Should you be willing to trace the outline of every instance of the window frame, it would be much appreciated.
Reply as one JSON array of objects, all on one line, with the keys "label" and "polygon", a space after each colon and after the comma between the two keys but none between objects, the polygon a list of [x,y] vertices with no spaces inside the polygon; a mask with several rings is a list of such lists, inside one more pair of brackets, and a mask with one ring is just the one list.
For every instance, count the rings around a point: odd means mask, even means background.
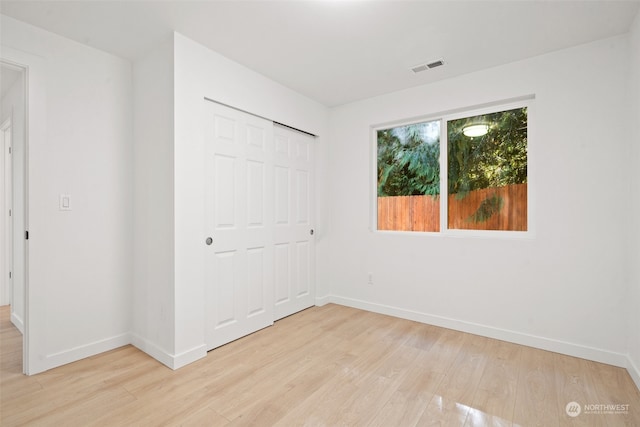
[{"label": "window frame", "polygon": [[[370,230],[375,233],[426,236],[471,237],[509,239],[529,239],[534,237],[534,178],[534,146],[532,142],[535,138],[532,123],[535,113],[535,97],[532,95],[516,99],[449,111],[436,114],[432,114],[405,120],[400,120],[371,126],[371,143],[370,157],[371,173]],[[448,229],[448,146],[447,125],[449,121],[470,117],[517,109],[527,107],[527,231],[493,230],[459,229]],[[409,125],[435,121],[440,121],[440,204],[439,208],[440,222],[440,231],[422,231],[378,230],[378,194],[377,190],[378,180],[377,172],[378,168],[378,148],[377,135],[378,131]]]}]

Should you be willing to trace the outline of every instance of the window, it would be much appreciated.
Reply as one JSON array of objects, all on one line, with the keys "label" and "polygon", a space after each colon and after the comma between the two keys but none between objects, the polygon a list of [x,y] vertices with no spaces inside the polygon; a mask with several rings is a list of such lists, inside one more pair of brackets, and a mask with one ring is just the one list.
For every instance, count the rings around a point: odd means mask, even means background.
[{"label": "window", "polygon": [[[482,112],[474,115],[447,116],[440,119],[376,130],[377,166],[377,205],[376,214],[378,230],[437,232],[449,230],[483,230],[523,232],[528,230],[528,170],[527,166],[528,106],[518,105],[512,108]],[[447,198],[441,199],[441,194],[446,194]]]}]

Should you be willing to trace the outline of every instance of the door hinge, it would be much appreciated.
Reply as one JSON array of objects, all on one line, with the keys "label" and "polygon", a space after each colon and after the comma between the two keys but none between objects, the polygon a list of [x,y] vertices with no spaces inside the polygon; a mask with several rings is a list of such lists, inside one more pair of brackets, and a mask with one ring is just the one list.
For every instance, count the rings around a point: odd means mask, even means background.
[{"label": "door hinge", "polygon": [[9,209],[9,214],[10,218],[12,215],[12,211],[13,210]]},{"label": "door hinge", "polygon": [[12,276],[12,272],[9,272],[9,277],[11,280]]},{"label": "door hinge", "polygon": [[28,240],[29,238],[29,231],[27,230],[25,230],[25,240]]},{"label": "door hinge", "polygon": [[13,153],[12,152],[12,148],[10,146],[9,148],[9,154]]}]

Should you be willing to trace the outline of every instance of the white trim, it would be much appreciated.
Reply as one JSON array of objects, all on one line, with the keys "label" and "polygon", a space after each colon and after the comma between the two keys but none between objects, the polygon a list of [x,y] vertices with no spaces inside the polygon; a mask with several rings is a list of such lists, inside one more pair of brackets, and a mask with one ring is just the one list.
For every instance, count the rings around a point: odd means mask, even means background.
[{"label": "white trim", "polygon": [[402,126],[424,122],[439,120],[443,118],[456,116],[461,114],[464,115],[469,112],[490,110],[499,111],[500,106],[508,106],[514,104],[523,103],[535,100],[535,93],[523,96],[507,98],[502,100],[463,107],[430,113],[422,115],[406,118],[400,118],[371,125],[372,130],[382,130]]},{"label": "white trim", "polygon": [[316,296],[315,300],[316,302],[316,306],[323,306],[325,305],[333,302],[333,298],[335,298],[331,295],[325,295],[320,297]]},{"label": "white trim", "polygon": [[175,370],[202,358],[206,357],[207,353],[205,344],[203,344],[176,355],[165,350],[134,333],[131,333],[131,344],[140,350],[163,364],[169,368]]},{"label": "white trim", "polygon": [[377,203],[378,193],[377,189],[378,183],[377,160],[378,157],[377,152],[377,132],[382,128],[372,126],[370,129],[370,134],[369,139],[370,143],[369,156],[369,163],[370,167],[369,174],[369,182],[370,180],[369,189],[369,231],[375,233],[379,232],[378,227],[378,220],[377,216],[378,210],[378,201]]},{"label": "white trim", "polygon": [[70,363],[108,351],[130,344],[131,338],[129,332],[84,345],[52,354],[46,356],[46,369],[50,369]]},{"label": "white trim", "polygon": [[440,173],[439,216],[440,214],[439,223],[440,228],[438,231],[439,234],[445,236],[450,236],[450,234],[448,219],[448,197],[449,193],[448,188],[448,170],[449,166],[448,155],[448,144],[447,124],[449,119],[447,117],[443,117],[440,121],[440,147],[439,151],[440,155]]},{"label": "white trim", "polygon": [[175,370],[187,365],[207,356],[207,350],[205,344],[202,344],[191,349],[172,356],[173,358],[173,365],[170,367]]},{"label": "white trim", "polygon": [[[2,137],[0,140],[0,161],[3,167],[2,172],[4,176],[0,180],[2,187],[0,190],[0,208],[2,211],[0,214],[0,226],[2,230],[0,233],[3,237],[0,250],[0,263],[2,263],[0,282],[1,297],[4,304],[10,304],[13,313],[13,279],[9,277],[13,270],[13,218],[9,213],[13,207],[13,164],[11,152],[13,144],[13,105],[11,110],[0,126],[0,133]],[[9,131],[9,138],[7,142],[5,139],[5,133]]]},{"label": "white trim", "polygon": [[[46,59],[0,43],[0,60],[4,66],[8,66],[17,69],[24,70],[24,94],[25,98],[24,107],[24,163],[22,164],[24,180],[23,189],[24,203],[22,215],[24,216],[24,230],[20,230],[18,235],[22,235],[25,230],[29,230],[30,220],[30,194],[29,187],[30,147],[44,146],[46,138]],[[15,268],[16,258],[23,257],[24,278],[23,327],[23,373],[30,375],[38,373],[48,369],[46,365],[46,311],[45,292],[40,293],[33,289],[29,281],[31,272],[29,264],[29,242],[25,240],[22,253],[13,252],[13,262]],[[14,228],[18,206],[13,204],[13,214]],[[15,277],[16,269],[13,268],[14,278],[13,283],[15,296]],[[13,162],[13,173],[16,174],[16,164]],[[14,231],[14,245],[18,237]],[[36,288],[44,284],[35,284]],[[13,150],[17,149],[14,142]]]},{"label": "white trim", "polygon": [[628,356],[624,354],[582,345],[528,334],[450,318],[442,316],[434,315],[361,300],[332,295],[325,298],[327,303],[333,303],[423,323],[496,339],[576,357],[621,367],[627,367],[629,363]]},{"label": "white trim", "polygon": [[635,384],[638,389],[640,390],[640,370],[638,366],[634,363],[630,356],[631,355],[627,355],[626,366],[625,366],[628,372]]},{"label": "white trim", "polygon": [[12,323],[20,332],[24,337],[24,323],[22,318],[21,318],[13,312],[11,312],[11,314],[10,318]]},{"label": "white trim", "polygon": [[174,356],[170,354],[170,353],[136,334],[132,332],[131,337],[131,344],[140,350],[163,364],[168,367],[173,369],[173,360]]}]

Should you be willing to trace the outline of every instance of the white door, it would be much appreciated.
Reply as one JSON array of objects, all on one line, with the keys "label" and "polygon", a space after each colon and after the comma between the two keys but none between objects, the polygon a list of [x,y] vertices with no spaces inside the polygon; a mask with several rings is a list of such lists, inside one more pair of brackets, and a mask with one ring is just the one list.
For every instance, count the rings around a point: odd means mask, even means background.
[{"label": "white door", "polygon": [[205,100],[205,133],[206,167],[205,200],[206,232],[202,243],[205,249],[206,327],[207,349],[212,349],[272,324],[274,319],[273,310],[274,245],[273,240],[273,124],[269,121],[216,103]]},{"label": "white door", "polygon": [[275,227],[274,231],[275,285],[274,295],[275,309],[275,320],[279,319],[314,305],[315,301],[315,239],[313,227],[314,211],[314,137],[288,128],[276,125],[274,129],[275,159]]}]

